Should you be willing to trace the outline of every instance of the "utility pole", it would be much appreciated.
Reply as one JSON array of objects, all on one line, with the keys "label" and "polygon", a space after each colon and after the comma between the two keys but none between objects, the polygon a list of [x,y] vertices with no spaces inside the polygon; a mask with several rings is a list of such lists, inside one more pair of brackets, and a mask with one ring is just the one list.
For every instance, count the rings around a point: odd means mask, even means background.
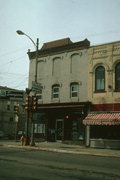
[{"label": "utility pole", "polygon": [[[37,72],[38,58],[38,48],[39,44],[39,40],[37,37],[36,48],[36,60],[35,64],[36,62],[35,67],[35,82],[37,85]],[[34,131],[35,128],[34,119],[32,119],[32,125],[31,138],[31,146],[35,146],[35,142]],[[35,95],[36,97],[36,93],[35,91]]]},{"label": "utility pole", "polygon": [[[37,85],[37,71],[38,57],[38,52],[39,44],[39,40],[37,37],[37,42],[35,43],[30,36],[29,36],[25,33],[20,30],[15,31],[17,32],[17,34],[21,35],[25,35],[26,36],[31,40],[34,45],[36,49],[35,62],[35,82]],[[31,118],[32,120],[31,119],[32,124],[31,137],[31,146],[35,146],[34,133],[34,122],[33,118]],[[36,97],[36,93],[35,91],[35,95]]]}]

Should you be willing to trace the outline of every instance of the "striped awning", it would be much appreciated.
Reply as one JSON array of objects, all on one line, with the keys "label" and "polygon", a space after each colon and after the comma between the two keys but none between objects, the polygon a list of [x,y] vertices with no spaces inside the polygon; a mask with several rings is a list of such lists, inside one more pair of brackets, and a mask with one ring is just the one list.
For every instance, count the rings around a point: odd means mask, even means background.
[{"label": "striped awning", "polygon": [[89,113],[85,119],[83,120],[83,124],[86,125],[120,125],[120,113],[110,112],[108,113]]}]

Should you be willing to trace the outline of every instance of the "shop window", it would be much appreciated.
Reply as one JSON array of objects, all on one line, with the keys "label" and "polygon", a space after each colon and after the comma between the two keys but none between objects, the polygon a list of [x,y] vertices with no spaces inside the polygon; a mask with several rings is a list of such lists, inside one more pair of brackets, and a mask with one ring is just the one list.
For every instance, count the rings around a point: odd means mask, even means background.
[{"label": "shop window", "polygon": [[52,88],[52,97],[53,99],[58,98],[59,98],[59,92],[60,88],[59,85],[54,85]]},{"label": "shop window", "polygon": [[45,124],[35,124],[35,133],[38,133],[45,134]]},{"label": "shop window", "polygon": [[115,68],[115,90],[120,91],[120,63],[118,63]]},{"label": "shop window", "polygon": [[105,68],[102,66],[100,66],[96,68],[95,73],[95,91],[98,92],[96,91],[100,92],[101,90],[101,92],[105,90]]},{"label": "shop window", "polygon": [[70,87],[71,95],[71,97],[78,97],[78,83],[72,83]]}]

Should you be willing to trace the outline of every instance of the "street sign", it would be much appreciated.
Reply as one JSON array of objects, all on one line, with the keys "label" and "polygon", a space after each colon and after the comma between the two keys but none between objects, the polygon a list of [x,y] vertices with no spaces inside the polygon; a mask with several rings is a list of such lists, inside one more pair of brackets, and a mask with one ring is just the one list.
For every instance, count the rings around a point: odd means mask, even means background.
[{"label": "street sign", "polygon": [[40,83],[36,83],[35,81],[32,81],[32,91],[42,92],[41,91],[42,87]]}]

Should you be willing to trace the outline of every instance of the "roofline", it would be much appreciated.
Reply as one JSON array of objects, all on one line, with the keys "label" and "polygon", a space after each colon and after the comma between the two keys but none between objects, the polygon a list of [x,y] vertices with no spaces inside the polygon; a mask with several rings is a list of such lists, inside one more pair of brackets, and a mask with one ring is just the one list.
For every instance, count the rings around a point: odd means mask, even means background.
[{"label": "roofline", "polygon": [[[79,49],[77,48],[82,49],[89,48],[90,46],[90,40],[89,42],[86,38],[85,40],[69,44],[61,46],[54,47],[46,49],[42,49],[38,50],[38,56],[42,57],[44,56],[51,55],[55,53],[60,53],[72,50]],[[36,51],[30,52],[29,50],[28,53],[29,59],[34,59],[36,55]]]},{"label": "roofline", "polygon": [[115,41],[103,43],[98,44],[90,46],[90,48],[92,48],[98,46],[108,45],[109,44],[120,43],[120,39],[119,41]]},{"label": "roofline", "polygon": [[20,90],[11,88],[6,86],[0,86],[0,90],[11,91],[24,92],[26,92],[24,90]]}]

